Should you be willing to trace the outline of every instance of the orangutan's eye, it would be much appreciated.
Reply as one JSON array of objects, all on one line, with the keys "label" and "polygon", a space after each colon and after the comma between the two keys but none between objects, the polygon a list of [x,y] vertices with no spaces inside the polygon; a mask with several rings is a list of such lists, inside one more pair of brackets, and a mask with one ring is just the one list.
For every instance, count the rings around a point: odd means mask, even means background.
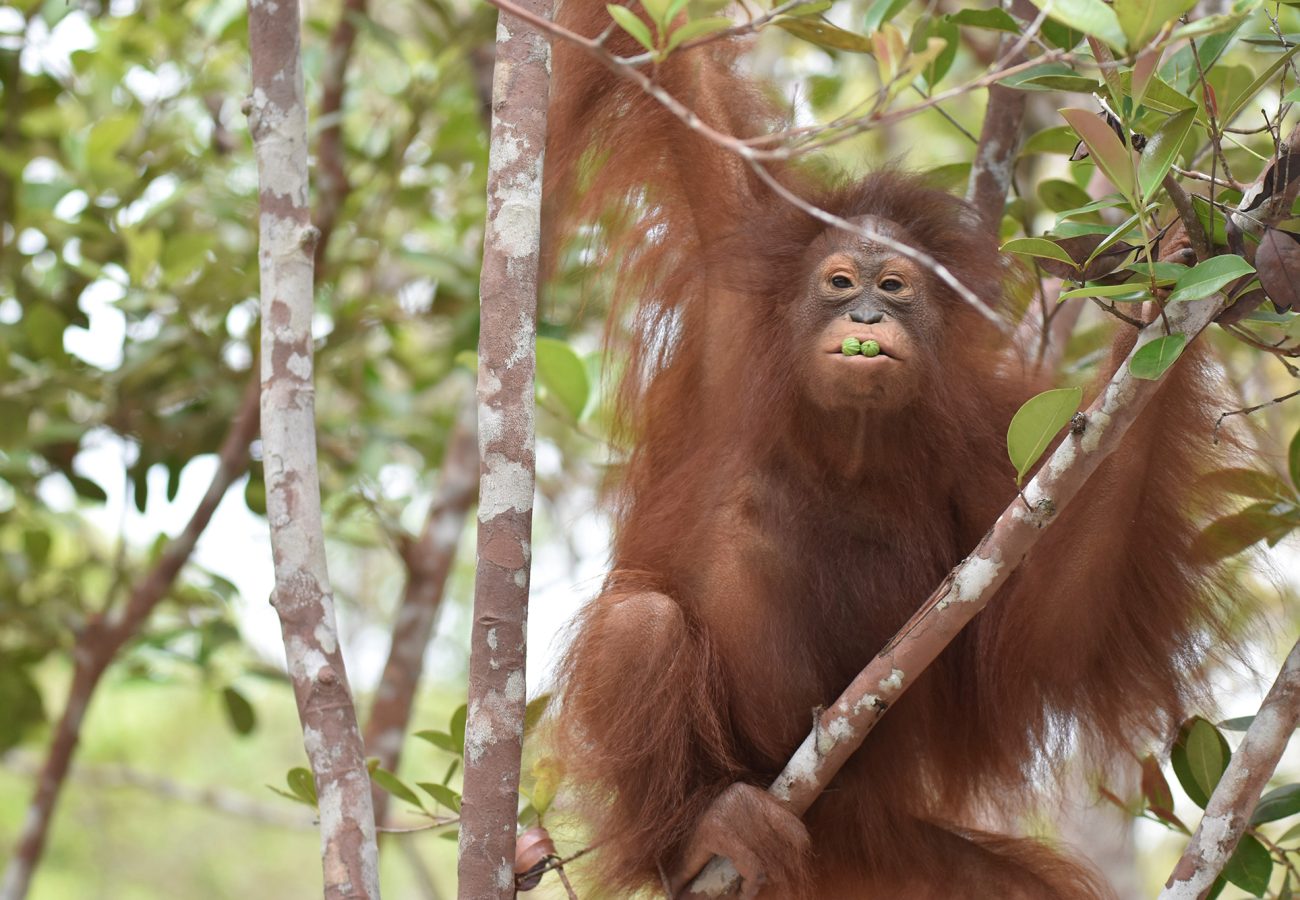
[{"label": "orangutan's eye", "polygon": [[844,275],[836,275],[831,278],[831,285],[838,289],[847,289],[853,287],[853,283],[851,279]]},{"label": "orangutan's eye", "polygon": [[904,286],[903,282],[896,278],[890,277],[884,279],[879,283],[879,287],[884,291],[893,293],[902,290]]}]

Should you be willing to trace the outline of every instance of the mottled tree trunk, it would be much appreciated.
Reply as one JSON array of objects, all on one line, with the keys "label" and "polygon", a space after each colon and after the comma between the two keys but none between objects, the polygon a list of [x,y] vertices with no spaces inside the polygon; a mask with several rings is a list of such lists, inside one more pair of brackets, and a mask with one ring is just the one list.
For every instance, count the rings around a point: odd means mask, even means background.
[{"label": "mottled tree trunk", "polygon": [[313,313],[313,254],[319,232],[311,225],[308,199],[307,122],[301,65],[299,8],[296,0],[265,3],[254,0],[248,5],[253,89],[247,109],[258,160],[260,191],[260,262],[262,327],[262,428],[267,501],[275,574],[274,604],[281,621],[287,661],[319,800],[325,898],[379,898],[377,852],[369,782],[360,734],[340,650],[326,563],[316,458],[311,322]]},{"label": "mottled tree trunk", "polygon": [[[525,646],[534,484],[534,373],[542,176],[550,66],[550,41],[537,29],[504,13],[498,22],[488,185],[488,208],[481,287],[478,399],[480,474],[478,549],[471,654],[459,868],[459,897],[465,899],[514,897],[514,847],[525,702]],[[528,11],[550,18],[550,0],[528,0]]]}]

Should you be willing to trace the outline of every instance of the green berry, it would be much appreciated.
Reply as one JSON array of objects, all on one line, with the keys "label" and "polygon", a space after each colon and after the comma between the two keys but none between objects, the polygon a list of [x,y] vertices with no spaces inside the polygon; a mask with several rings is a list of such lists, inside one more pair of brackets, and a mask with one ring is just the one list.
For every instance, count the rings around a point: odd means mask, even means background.
[{"label": "green berry", "polygon": [[862,345],[859,340],[853,337],[848,337],[843,342],[841,348],[843,354],[849,356],[855,356],[862,352]]},{"label": "green berry", "polygon": [[876,357],[881,351],[880,346],[876,340],[867,340],[860,343],[860,350],[862,354],[867,357]]}]

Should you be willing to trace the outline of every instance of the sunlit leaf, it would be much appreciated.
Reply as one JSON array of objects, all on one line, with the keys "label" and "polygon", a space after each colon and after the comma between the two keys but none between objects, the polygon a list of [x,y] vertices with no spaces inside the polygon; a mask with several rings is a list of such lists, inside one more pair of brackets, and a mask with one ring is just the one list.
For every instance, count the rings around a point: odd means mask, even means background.
[{"label": "sunlit leaf", "polygon": [[1150,292],[1144,284],[1122,284],[1118,285],[1088,285],[1062,292],[1058,299],[1062,301],[1080,297],[1105,297],[1117,302],[1143,302],[1150,298]]},{"label": "sunlit leaf", "polygon": [[1019,35],[1023,30],[1020,24],[1004,10],[998,8],[988,9],[976,9],[966,8],[945,17],[950,21],[958,25],[1000,31],[1012,34]]},{"label": "sunlit leaf", "polygon": [[613,19],[617,22],[619,26],[636,40],[646,49],[650,51],[655,51],[655,44],[648,25],[634,12],[626,7],[615,4],[608,4],[606,8]]},{"label": "sunlit leaf", "polygon": [[790,16],[779,16],[774,19],[774,24],[798,38],[824,48],[869,54],[874,53],[872,41],[865,36],[847,31],[831,24],[821,21]]},{"label": "sunlit leaf", "polygon": [[1066,251],[1054,242],[1043,238],[1020,238],[1006,242],[1001,248],[1002,252],[1007,252],[1056,260],[1074,267],[1074,262]]},{"label": "sunlit leaf", "polygon": [[1124,50],[1126,43],[1125,35],[1115,11],[1101,0],[1031,0],[1040,9],[1047,9],[1049,17],[1086,35],[1098,38],[1117,50]]},{"label": "sunlit leaf", "polygon": [[1013,418],[1008,429],[1007,444],[1009,457],[1017,472],[1017,484],[1021,483],[1028,472],[1036,463],[1057,435],[1070,421],[1078,409],[1082,399],[1082,388],[1075,387],[1051,390],[1038,394],[1022,405]]},{"label": "sunlit leaf", "polygon": [[388,771],[377,767],[371,774],[372,781],[383,790],[392,795],[419,808],[424,808],[417,794],[395,775]]},{"label": "sunlit leaf", "polygon": [[1182,334],[1171,334],[1160,337],[1145,344],[1134,353],[1129,364],[1129,370],[1134,377],[1147,380],[1157,380],[1176,360],[1186,345],[1187,337]]},{"label": "sunlit leaf", "polygon": [[1145,201],[1153,195],[1172,166],[1188,136],[1195,121],[1195,110],[1188,109],[1173,115],[1159,128],[1147,143],[1139,162],[1137,175],[1141,199]]},{"label": "sunlit leaf", "polygon": [[1115,0],[1114,10],[1131,49],[1143,46],[1167,24],[1174,21],[1185,12],[1195,5],[1195,0]]},{"label": "sunlit leaf", "polygon": [[867,11],[864,22],[864,32],[870,34],[877,31],[886,23],[890,22],[907,4],[910,0],[873,0]]},{"label": "sunlit leaf", "polygon": [[1194,717],[1183,724],[1171,751],[1171,763],[1178,780],[1190,799],[1204,810],[1231,757],[1231,752],[1226,741],[1210,722],[1200,717]]},{"label": "sunlit leaf", "polygon": [[1202,299],[1213,295],[1231,282],[1254,272],[1254,268],[1244,258],[1229,254],[1212,257],[1200,263],[1182,275],[1175,283],[1174,289],[1167,302],[1182,302]]},{"label": "sunlit leaf", "polygon": [[417,782],[417,786],[424,791],[439,805],[457,815],[461,808],[461,795],[445,785],[427,782]]},{"label": "sunlit leaf", "polygon": [[580,357],[567,342],[539,335],[536,344],[538,381],[560,404],[573,420],[578,420],[586,406],[589,394],[589,387],[586,370]]},{"label": "sunlit leaf", "polygon": [[293,767],[286,775],[286,781],[293,795],[303,802],[316,807],[318,801],[315,786],[314,778],[311,771],[302,767]]}]

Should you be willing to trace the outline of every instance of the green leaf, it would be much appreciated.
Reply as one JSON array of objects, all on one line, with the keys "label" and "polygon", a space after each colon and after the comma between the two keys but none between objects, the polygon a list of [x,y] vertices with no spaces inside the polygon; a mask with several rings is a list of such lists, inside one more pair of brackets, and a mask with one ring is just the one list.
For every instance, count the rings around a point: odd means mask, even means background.
[{"label": "green leaf", "polygon": [[1115,0],[1114,9],[1121,26],[1131,48],[1137,48],[1146,45],[1160,30],[1164,25],[1175,20],[1195,4],[1195,0]]},{"label": "green leaf", "polygon": [[104,489],[91,479],[74,473],[64,473],[76,493],[81,498],[96,503],[105,503],[108,498]]},{"label": "green leaf", "polygon": [[874,0],[867,11],[864,23],[864,31],[868,34],[876,32],[884,23],[888,22],[898,14],[907,4],[910,0]]},{"label": "green leaf", "polygon": [[1290,443],[1288,453],[1288,469],[1292,484],[1298,490],[1300,490],[1300,431],[1297,431]]},{"label": "green leaf", "polygon": [[1144,201],[1151,197],[1169,171],[1188,136],[1195,121],[1195,110],[1189,109],[1173,115],[1159,128],[1148,142],[1139,161],[1137,177],[1141,197]]},{"label": "green leaf", "polygon": [[1020,152],[1021,155],[1036,153],[1048,153],[1068,155],[1073,152],[1078,143],[1078,137],[1068,126],[1053,126],[1035,133],[1026,141]]},{"label": "green leaf", "polygon": [[388,793],[423,810],[423,804],[413,790],[403,783],[399,778],[389,771],[376,767],[371,773],[371,779],[375,784]]},{"label": "green leaf", "polygon": [[1211,562],[1224,559],[1243,551],[1261,540],[1266,540],[1271,546],[1294,530],[1297,524],[1294,507],[1268,501],[1253,504],[1238,512],[1215,520],[1197,535],[1191,551],[1197,556]]},{"label": "green leaf", "polygon": [[1100,39],[1114,48],[1123,51],[1126,46],[1126,37],[1114,10],[1101,0],[1032,0],[1035,6],[1047,11],[1050,18],[1085,34]]},{"label": "green leaf", "polygon": [[1240,92],[1234,95],[1227,109],[1221,112],[1221,122],[1230,122],[1255,95],[1276,79],[1278,71],[1287,64],[1300,48],[1300,44],[1292,46],[1255,77],[1253,81]]},{"label": "green leaf", "polygon": [[452,754],[458,754],[462,752],[450,734],[446,732],[434,730],[424,730],[414,733],[414,736],[429,743],[438,748]]},{"label": "green leaf", "polygon": [[1277,500],[1292,496],[1293,492],[1286,483],[1270,473],[1248,468],[1226,468],[1211,472],[1199,480],[1199,486],[1217,493],[1226,493],[1261,500]]},{"label": "green leaf", "polygon": [[990,9],[973,9],[965,8],[944,18],[957,25],[1000,31],[1012,34],[1019,35],[1022,31],[1020,24],[1004,10],[996,8]]},{"label": "green leaf", "polygon": [[869,54],[873,53],[873,45],[870,39],[864,36],[847,31],[825,22],[789,16],[778,16],[773,20],[774,24],[796,37],[820,47],[851,52]]},{"label": "green leaf", "polygon": [[1099,86],[1095,80],[1081,75],[1062,63],[1047,63],[1032,67],[1002,80],[1004,86],[1028,90],[1052,91],[1057,90],[1081,92],[1091,92],[1097,90]]},{"label": "green leaf", "polygon": [[227,686],[221,691],[227,716],[233,729],[240,735],[248,735],[256,728],[256,716],[255,711],[251,704],[241,693],[231,686]]},{"label": "green leaf", "polygon": [[1134,191],[1133,167],[1130,150],[1101,117],[1088,110],[1067,108],[1060,110],[1061,114],[1086,145],[1092,158],[1115,187],[1128,198],[1132,199]]},{"label": "green leaf", "polygon": [[551,693],[543,693],[527,703],[524,718],[524,731],[525,735],[529,734],[546,712],[552,697]]},{"label": "green leaf", "polygon": [[666,19],[670,6],[671,0],[639,0],[640,4],[646,11],[661,30],[666,23]]},{"label": "green leaf", "polygon": [[1193,717],[1183,724],[1171,752],[1171,764],[1180,783],[1187,795],[1201,808],[1205,808],[1231,757],[1231,752],[1226,741],[1210,722],[1200,717]]},{"label": "green leaf", "polygon": [[1251,835],[1244,834],[1235,851],[1223,869],[1223,877],[1233,884],[1256,897],[1262,897],[1267,890],[1273,867],[1273,857],[1260,841]]},{"label": "green leaf", "polygon": [[139,114],[132,112],[103,116],[91,127],[87,137],[85,150],[87,162],[92,170],[112,159],[135,132],[139,123]]},{"label": "green leaf", "polygon": [[1053,259],[1075,267],[1075,263],[1065,250],[1054,242],[1043,238],[1019,238],[1007,242],[1001,248],[1002,252],[1007,252],[1030,256]]},{"label": "green leaf", "polygon": [[1071,181],[1060,179],[1049,178],[1041,181],[1038,186],[1037,191],[1039,198],[1046,208],[1054,212],[1061,212],[1079,207],[1091,202],[1091,198],[1085,190]]},{"label": "green leaf", "polygon": [[1245,732],[1253,722],[1255,717],[1253,714],[1248,716],[1236,717],[1223,720],[1217,723],[1217,727],[1222,731]]},{"label": "green leaf", "polygon": [[426,782],[417,782],[417,786],[424,791],[439,805],[455,814],[459,814],[461,807],[461,795],[445,785]]},{"label": "green leaf", "polygon": [[462,757],[464,753],[467,712],[467,704],[461,704],[452,715],[450,722],[449,732],[456,748],[456,754]]},{"label": "green leaf", "polygon": [[292,794],[300,800],[314,807],[318,805],[318,800],[313,776],[311,771],[302,767],[293,767],[286,775],[286,781]]},{"label": "green leaf", "polygon": [[1046,450],[1058,432],[1068,424],[1078,409],[1082,399],[1082,388],[1075,387],[1051,390],[1040,393],[1023,404],[1011,421],[1007,437],[1008,454],[1017,471],[1017,484],[1022,483],[1024,477]]},{"label": "green leaf", "polygon": [[620,27],[640,43],[645,49],[653,52],[656,48],[648,25],[630,9],[616,4],[607,4],[606,8],[611,16]]},{"label": "green leaf", "polygon": [[1300,813],[1300,784],[1288,784],[1266,792],[1261,798],[1250,820],[1252,826],[1274,821]]},{"label": "green leaf", "polygon": [[1240,256],[1230,254],[1212,257],[1200,263],[1179,277],[1167,302],[1179,302],[1203,299],[1214,294],[1231,282],[1254,272],[1254,267]]},{"label": "green leaf", "polygon": [[930,39],[937,39],[943,41],[943,46],[923,68],[922,73],[927,85],[932,88],[948,73],[955,59],[960,40],[960,32],[957,26],[945,20],[922,17],[915,25],[909,39],[909,51],[919,58],[925,58],[931,48]]},{"label": "green leaf", "polygon": [[1134,353],[1129,365],[1130,372],[1134,377],[1147,380],[1156,380],[1171,366],[1181,353],[1187,342],[1186,334],[1171,334],[1156,339],[1145,344]]},{"label": "green leaf", "polygon": [[673,31],[670,36],[666,48],[666,52],[670,52],[682,44],[703,36],[727,29],[733,24],[730,19],[722,17],[709,17],[688,22]]},{"label": "green leaf", "polygon": [[1181,264],[1164,261],[1149,262],[1140,259],[1124,267],[1138,274],[1146,281],[1153,279],[1159,284],[1172,284],[1187,271],[1189,267]]},{"label": "green leaf", "polygon": [[564,766],[556,757],[544,757],[537,760],[532,767],[533,786],[531,794],[532,804],[539,815],[544,815],[550,807],[557,793],[564,774]]},{"label": "green leaf", "polygon": [[566,342],[548,337],[538,337],[536,345],[537,355],[537,373],[540,384],[556,399],[573,420],[578,420],[586,406],[589,394],[589,387],[586,370],[580,357]]},{"label": "green leaf", "polygon": [[1079,297],[1107,297],[1120,302],[1143,302],[1151,297],[1146,285],[1137,283],[1129,283],[1117,285],[1088,285],[1062,292],[1058,299],[1062,301]]}]

